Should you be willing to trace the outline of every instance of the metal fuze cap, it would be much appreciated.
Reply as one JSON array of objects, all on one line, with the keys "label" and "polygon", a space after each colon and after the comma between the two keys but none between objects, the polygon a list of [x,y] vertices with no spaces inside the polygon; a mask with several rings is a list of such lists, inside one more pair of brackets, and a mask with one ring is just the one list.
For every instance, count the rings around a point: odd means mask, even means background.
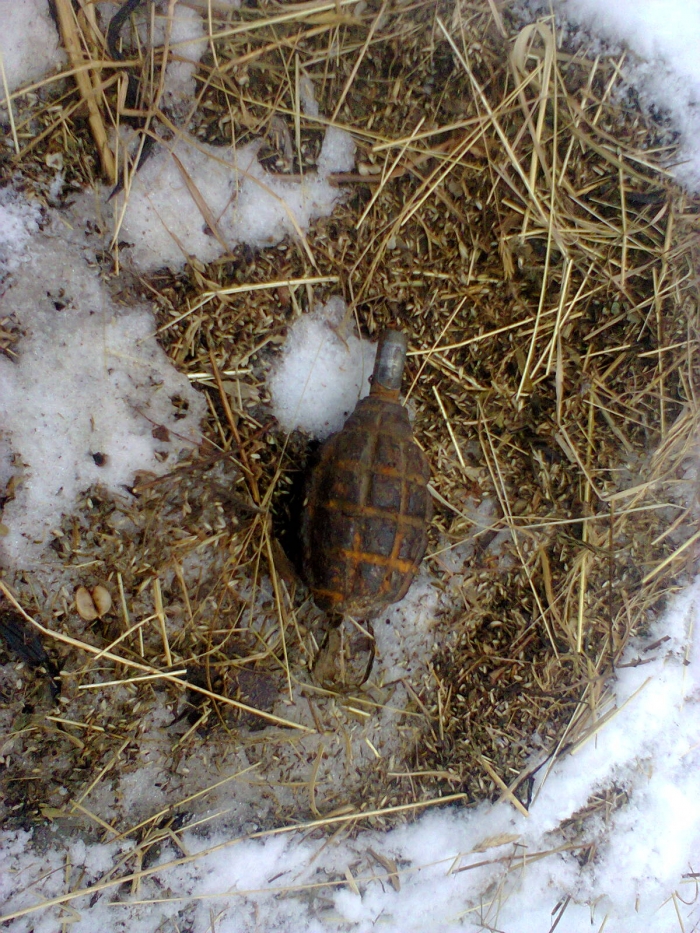
[{"label": "metal fuze cap", "polygon": [[379,394],[385,392],[396,393],[397,398],[401,385],[402,377],[407,355],[407,337],[402,331],[387,329],[380,334],[370,393],[372,395]]}]

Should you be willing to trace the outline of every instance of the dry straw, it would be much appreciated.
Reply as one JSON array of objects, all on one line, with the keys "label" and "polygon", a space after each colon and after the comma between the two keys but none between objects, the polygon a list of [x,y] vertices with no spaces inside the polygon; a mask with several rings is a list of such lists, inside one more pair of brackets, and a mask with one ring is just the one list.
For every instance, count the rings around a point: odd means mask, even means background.
[{"label": "dry straw", "polygon": [[[231,789],[257,811],[267,833],[391,825],[433,804],[503,798],[527,814],[534,773],[594,736],[612,716],[605,689],[632,633],[640,633],[696,567],[697,310],[697,207],[670,179],[675,144],[667,129],[625,101],[618,59],[561,44],[551,18],[525,26],[506,3],[338,2],[220,10],[206,3],[209,43],[188,115],[200,139],[227,146],[264,136],[262,155],[271,171],[299,175],[311,170],[328,124],[352,131],[358,146],[358,172],[337,178],[346,196],[332,217],[274,251],[236,249],[208,267],[149,280],[161,338],[173,361],[206,393],[210,415],[200,450],[165,480],[137,477],[137,498],[119,507],[95,490],[79,521],[66,520],[53,545],[66,586],[51,577],[7,576],[5,604],[42,634],[47,651],[61,661],[64,707],[54,708],[30,676],[16,703],[35,703],[36,715],[17,721],[15,762],[1,778],[8,819],[49,819],[69,828],[81,821],[107,840],[134,834],[140,845],[99,882],[54,899],[55,905],[126,882],[142,892],[157,867],[139,867],[155,844],[181,846],[182,817],[201,825],[230,806]],[[316,300],[341,291],[364,334],[392,322],[410,334],[410,395],[417,438],[430,458],[436,510],[428,568],[444,595],[429,667],[407,673],[399,707],[379,668],[366,690],[345,698],[312,684],[307,670],[324,630],[289,562],[294,489],[306,463],[306,442],[279,433],[266,406],[265,376],[292,318]],[[16,165],[41,179],[47,153],[61,150],[69,180],[124,177],[123,152],[110,150],[110,134],[125,118],[118,88],[127,69],[140,76],[142,123],[152,135],[179,131],[159,108],[163,55],[125,29],[125,60],[116,64],[106,57],[105,29],[82,2],[57,4],[72,68],[65,75],[11,96]],[[120,780],[137,772],[144,741],[156,743],[171,786],[165,803],[135,820],[120,805]],[[106,584],[117,609],[88,633],[73,609],[70,586]],[[301,112],[298,87],[307,76],[313,81],[323,117]],[[149,714],[165,708],[180,731],[145,731]],[[50,747],[60,747],[64,770],[41,768]],[[329,884],[358,886],[364,879],[341,875]],[[383,877],[396,884],[403,873],[385,864]],[[56,796],[58,782],[70,792],[65,804]],[[192,196],[206,223],[207,206]],[[475,511],[486,496],[492,511]]]}]

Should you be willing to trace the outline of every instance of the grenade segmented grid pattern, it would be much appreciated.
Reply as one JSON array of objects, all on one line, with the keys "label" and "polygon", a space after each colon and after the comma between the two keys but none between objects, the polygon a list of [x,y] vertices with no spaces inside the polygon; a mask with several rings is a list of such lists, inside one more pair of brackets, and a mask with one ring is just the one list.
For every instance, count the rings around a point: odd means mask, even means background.
[{"label": "grenade segmented grid pattern", "polygon": [[424,454],[415,442],[406,410],[399,403],[371,396],[360,401],[342,430],[326,443],[312,477],[302,531],[306,574],[316,602],[321,608],[362,618],[371,618],[404,596],[417,570],[427,545],[427,528],[431,515],[431,502],[428,490],[429,468]]}]

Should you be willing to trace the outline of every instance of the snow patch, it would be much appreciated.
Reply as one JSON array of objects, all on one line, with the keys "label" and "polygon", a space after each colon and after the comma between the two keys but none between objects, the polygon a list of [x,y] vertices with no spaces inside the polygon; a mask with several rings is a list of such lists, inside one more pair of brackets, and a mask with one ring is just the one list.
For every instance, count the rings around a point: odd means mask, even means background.
[{"label": "snow patch", "polygon": [[10,188],[0,189],[0,282],[19,265],[27,245],[33,233],[37,232],[42,210],[37,202],[27,200]]},{"label": "snow patch", "polygon": [[261,144],[258,140],[236,149],[210,146],[184,134],[174,141],[160,143],[154,153],[134,177],[127,195],[117,197],[117,217],[121,217],[118,239],[131,244],[125,251],[132,266],[143,273],[167,266],[174,270],[182,269],[191,256],[207,264],[242,242],[257,248],[273,246],[287,235],[297,236],[306,231],[314,218],[330,215],[342,192],[328,181],[330,173],[349,170],[354,160],[354,142],[349,134],[336,129],[327,132],[319,159],[319,170],[305,175],[300,182],[267,172],[256,158]]},{"label": "snow patch", "polygon": [[[79,495],[96,483],[121,496],[139,469],[161,474],[173,468],[180,453],[199,443],[198,425],[205,411],[204,400],[172,366],[152,335],[156,324],[146,304],[118,305],[111,297],[90,249],[55,219],[49,230],[34,235],[24,261],[19,263],[0,301],[0,317],[12,321],[22,334],[14,349],[17,358],[0,357],[0,479],[8,480],[10,471],[15,473],[14,497],[5,505],[1,519],[6,532],[0,539],[0,562],[17,568],[31,566],[39,559],[62,515],[71,513]],[[19,218],[32,217],[18,201]],[[153,432],[160,426],[159,438]]]},{"label": "snow patch", "polygon": [[195,89],[194,75],[207,46],[203,18],[194,10],[179,2],[174,10],[172,21],[157,19],[156,24],[156,45],[163,44],[168,26],[170,27],[169,44],[171,51],[171,58],[167,65],[164,88],[166,103],[186,102],[190,107],[194,105]]},{"label": "snow patch", "polygon": [[[50,15],[47,0],[0,0],[0,14],[2,21],[0,32],[0,57],[10,93],[25,85],[38,81],[61,66],[67,58],[59,46],[59,36]],[[6,107],[4,87],[0,80],[0,108]]]},{"label": "snow patch", "polygon": [[372,374],[377,345],[349,334],[343,335],[346,306],[341,298],[333,297],[325,304],[298,318],[290,328],[284,351],[269,380],[272,410],[284,431],[300,429],[321,440],[340,429],[360,398],[369,394],[369,378]]},{"label": "snow patch", "polygon": [[[700,845],[700,809],[696,778],[700,763],[700,577],[669,609],[647,638],[629,646],[610,689],[612,715],[580,749],[539,773],[528,818],[504,802],[468,810],[453,806],[426,813],[418,820],[385,833],[363,830],[357,837],[317,838],[299,831],[243,841],[221,831],[208,836],[186,831],[181,839],[186,852],[199,854],[195,861],[163,852],[155,881],[148,875],[141,880],[139,900],[161,899],[164,887],[200,899],[190,904],[193,928],[206,928],[214,902],[219,933],[248,933],[260,928],[323,931],[345,925],[356,933],[370,933],[379,917],[386,933],[498,929],[511,933],[539,933],[550,928],[561,910],[557,928],[567,933],[611,924],[618,933],[672,933],[682,920],[688,930],[700,921],[693,885],[683,894],[682,874],[698,870],[693,858]],[[28,903],[27,887],[46,896],[61,893],[63,873],[46,874],[46,866],[65,864],[56,846],[40,861],[30,848],[27,833],[0,833],[0,889],[11,911]],[[110,888],[95,901],[80,901],[80,918],[72,926],[79,933],[127,922],[132,933],[156,933],[165,914],[111,901]],[[596,846],[595,859],[582,867],[559,825],[579,812],[592,796],[613,785],[625,788],[629,802],[610,814],[585,817],[578,841]],[[79,848],[69,841],[75,863],[88,867],[88,881],[120,851],[116,845]],[[374,852],[397,865],[401,891],[396,891]],[[31,916],[8,923],[9,933],[41,929]],[[158,904],[169,915],[183,906],[179,898]],[[23,892],[13,896],[8,879],[22,876]],[[420,583],[412,594],[419,603],[424,597]],[[50,930],[50,910],[38,921]],[[294,892],[302,885],[318,886],[298,895]],[[347,885],[349,871],[357,890]]]},{"label": "snow patch", "polygon": [[[637,89],[643,104],[667,110],[675,126],[681,133],[681,163],[673,169],[674,176],[683,183],[696,190],[700,184],[700,55],[700,5],[681,0],[604,0],[555,0],[554,7],[569,22],[591,29],[597,36],[630,49],[639,58],[627,60],[622,69],[623,78]],[[549,8],[535,1],[531,6],[547,15]]]}]

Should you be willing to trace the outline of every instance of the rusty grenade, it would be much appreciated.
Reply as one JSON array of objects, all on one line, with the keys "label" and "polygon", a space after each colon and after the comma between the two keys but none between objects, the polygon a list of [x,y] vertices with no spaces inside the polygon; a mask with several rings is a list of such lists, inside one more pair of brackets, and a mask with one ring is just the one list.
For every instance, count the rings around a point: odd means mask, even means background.
[{"label": "rusty grenade", "polygon": [[302,525],[303,562],[306,578],[318,606],[327,611],[359,619],[371,619],[405,595],[417,571],[427,546],[427,530],[432,511],[428,488],[429,468],[425,455],[415,441],[407,412],[398,400],[407,347],[406,335],[396,330],[385,330],[380,337],[369,396],[359,401],[342,429],[326,441],[310,478]]}]

